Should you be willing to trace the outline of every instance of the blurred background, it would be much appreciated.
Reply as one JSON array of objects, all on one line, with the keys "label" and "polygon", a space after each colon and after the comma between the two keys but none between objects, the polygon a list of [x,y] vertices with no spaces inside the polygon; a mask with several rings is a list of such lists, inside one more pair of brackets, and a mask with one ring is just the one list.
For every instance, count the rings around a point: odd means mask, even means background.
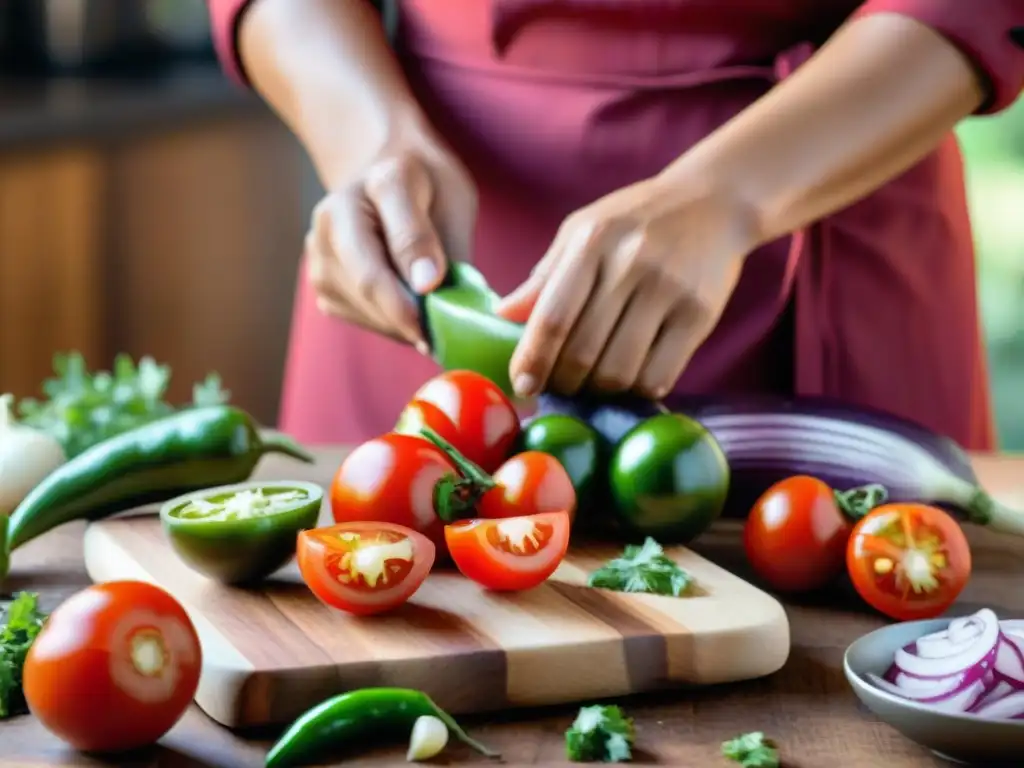
[{"label": "blurred background", "polygon": [[[80,351],[91,367],[109,368],[116,353],[151,356],[171,367],[170,401],[189,401],[194,383],[216,370],[235,401],[267,424],[275,422],[299,250],[309,213],[321,190],[296,141],[253,96],[229,84],[217,68],[210,42],[205,0],[0,0],[0,391],[38,397],[56,351]],[[969,120],[960,128],[968,164],[969,190],[979,252],[979,283],[1002,445],[1009,450],[1024,449],[1024,102],[999,117]]]}]

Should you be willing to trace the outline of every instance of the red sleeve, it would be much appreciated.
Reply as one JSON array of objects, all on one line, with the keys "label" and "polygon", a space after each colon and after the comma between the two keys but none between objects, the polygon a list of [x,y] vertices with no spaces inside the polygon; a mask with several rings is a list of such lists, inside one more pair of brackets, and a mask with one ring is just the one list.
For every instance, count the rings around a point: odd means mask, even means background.
[{"label": "red sleeve", "polygon": [[880,0],[867,0],[860,7],[854,16],[863,16],[878,13],[897,13],[917,19],[942,34],[962,51],[988,80],[991,96],[979,111],[983,113],[997,112],[1013,103],[1024,89],[1024,0]]},{"label": "red sleeve", "polygon": [[238,23],[252,0],[207,0],[210,15],[213,41],[219,59],[224,70],[232,79],[241,84],[248,84],[238,55],[237,38]]}]

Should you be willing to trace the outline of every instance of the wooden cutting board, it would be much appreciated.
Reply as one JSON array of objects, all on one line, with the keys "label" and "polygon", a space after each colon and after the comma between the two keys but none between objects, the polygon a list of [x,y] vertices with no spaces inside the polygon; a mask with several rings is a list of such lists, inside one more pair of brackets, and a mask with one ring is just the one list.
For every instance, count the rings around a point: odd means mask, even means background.
[{"label": "wooden cutting board", "polygon": [[789,627],[785,611],[775,599],[687,549],[678,547],[669,552],[696,580],[695,596],[678,599],[645,595],[627,595],[584,587],[588,574],[622,548],[575,548],[550,581],[527,593],[489,594],[455,572],[433,573],[408,604],[391,614],[360,619],[327,608],[304,588],[294,563],[254,591],[226,587],[208,580],[183,565],[165,541],[158,518],[149,514],[91,524],[85,538],[86,567],[93,581],[136,579],[158,584],[180,600],[195,623],[203,648],[203,672],[196,701],[213,719],[231,728],[287,723],[313,705],[336,693],[363,686],[390,685],[424,689],[443,708],[459,713],[603,699],[673,685],[723,683],[772,674],[784,664],[789,652]]}]

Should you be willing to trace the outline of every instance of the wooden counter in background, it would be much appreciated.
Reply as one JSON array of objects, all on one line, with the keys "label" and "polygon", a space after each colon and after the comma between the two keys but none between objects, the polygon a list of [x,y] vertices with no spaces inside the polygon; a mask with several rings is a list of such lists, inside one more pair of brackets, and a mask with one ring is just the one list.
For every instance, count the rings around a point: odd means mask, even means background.
[{"label": "wooden counter in background", "polygon": [[235,401],[269,424],[275,421],[298,256],[306,226],[310,175],[300,148],[280,122],[252,97],[227,83],[215,70],[201,69],[146,80],[62,82],[50,85],[0,84],[0,390],[35,396],[50,371],[54,351],[81,350],[92,366],[108,367],[117,352],[153,356],[173,368],[172,400],[188,400],[192,383],[213,370],[220,372]]}]

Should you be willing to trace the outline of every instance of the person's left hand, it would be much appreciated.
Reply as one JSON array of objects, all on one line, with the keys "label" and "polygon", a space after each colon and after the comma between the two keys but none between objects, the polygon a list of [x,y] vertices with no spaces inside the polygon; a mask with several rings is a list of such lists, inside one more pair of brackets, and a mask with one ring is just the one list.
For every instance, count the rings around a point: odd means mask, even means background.
[{"label": "person's left hand", "polygon": [[756,218],[746,205],[701,185],[655,178],[623,188],[568,216],[549,249],[526,281],[500,302],[499,314],[527,325],[511,362],[510,374],[518,396],[530,397],[546,389],[572,395],[585,386],[604,392],[632,391],[659,400],[671,391],[696,349],[714,329],[736,284],[745,258],[758,245]]}]

